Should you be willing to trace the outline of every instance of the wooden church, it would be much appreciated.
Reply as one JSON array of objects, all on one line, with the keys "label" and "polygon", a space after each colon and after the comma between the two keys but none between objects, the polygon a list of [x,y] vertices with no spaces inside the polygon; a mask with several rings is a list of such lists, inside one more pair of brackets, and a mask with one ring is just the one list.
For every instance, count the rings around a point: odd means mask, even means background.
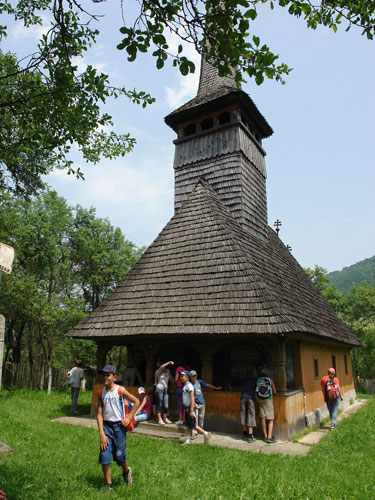
[{"label": "wooden church", "polygon": [[267,367],[272,371],[278,392],[275,398],[275,435],[280,438],[289,438],[307,425],[319,420],[325,409],[319,381],[330,366],[335,367],[345,394],[343,404],[347,405],[355,396],[349,349],[361,344],[316,289],[304,271],[267,222],[266,169],[262,141],[274,132],[247,93],[237,88],[232,77],[219,77],[216,69],[203,59],[197,96],[167,116],[164,121],[176,132],[174,165],[175,179],[175,214],[126,277],[106,300],[68,334],[73,337],[94,340],[97,344],[97,365],[103,367],[108,349],[116,345],[127,345],[130,360],[134,363],[139,384],[152,387],[156,359],[177,361],[181,357],[207,382],[225,388],[220,392],[206,392],[206,423],[208,429],[229,432],[239,431],[239,406],[241,381],[248,367]]}]

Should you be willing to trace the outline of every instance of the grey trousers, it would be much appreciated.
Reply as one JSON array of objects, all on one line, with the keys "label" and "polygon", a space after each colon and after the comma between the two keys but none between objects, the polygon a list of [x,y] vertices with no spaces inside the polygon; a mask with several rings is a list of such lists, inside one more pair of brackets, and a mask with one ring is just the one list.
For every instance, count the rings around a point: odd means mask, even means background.
[{"label": "grey trousers", "polygon": [[197,425],[202,428],[203,428],[204,424],[205,410],[205,404],[201,405],[200,404],[199,408],[195,408],[195,414],[197,422]]},{"label": "grey trousers", "polygon": [[80,387],[71,387],[71,398],[72,402],[71,409],[72,412],[77,411],[78,398],[80,390]]}]

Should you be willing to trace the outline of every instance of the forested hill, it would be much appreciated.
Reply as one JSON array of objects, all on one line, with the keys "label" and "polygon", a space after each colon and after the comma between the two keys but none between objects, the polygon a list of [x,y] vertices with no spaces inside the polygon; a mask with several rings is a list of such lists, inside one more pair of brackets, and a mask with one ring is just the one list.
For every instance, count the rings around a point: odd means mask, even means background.
[{"label": "forested hill", "polygon": [[352,285],[357,286],[364,282],[366,282],[371,285],[375,286],[375,256],[372,256],[348,267],[343,268],[341,271],[334,271],[328,274],[328,276],[341,292],[348,293]]}]

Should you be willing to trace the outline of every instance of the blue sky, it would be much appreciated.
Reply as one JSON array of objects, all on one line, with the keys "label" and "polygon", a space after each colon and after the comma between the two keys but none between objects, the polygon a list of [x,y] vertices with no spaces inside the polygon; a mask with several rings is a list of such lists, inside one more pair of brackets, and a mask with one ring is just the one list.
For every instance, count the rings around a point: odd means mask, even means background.
[{"label": "blue sky", "polygon": [[[374,89],[375,74],[374,43],[361,36],[358,30],[331,32],[327,29],[307,30],[303,21],[291,17],[283,9],[277,8],[271,12],[267,6],[261,5],[255,33],[293,69],[284,86],[269,80],[259,87],[250,81],[244,87],[274,130],[274,135],[262,143],[266,151],[268,206],[269,225],[279,218],[282,222],[280,238],[292,247],[292,252],[303,267],[323,266],[332,272],[375,254],[373,194],[375,182],[375,152],[374,129],[375,106]],[[104,160],[98,166],[84,165],[78,155],[74,159],[83,166],[86,181],[79,181],[61,172],[53,172],[46,181],[73,205],[94,206],[99,217],[108,217],[113,225],[119,226],[127,238],[139,245],[149,245],[173,215],[173,178],[174,132],[165,125],[163,117],[196,94],[199,68],[195,75],[183,78],[170,65],[158,72],[151,56],[142,54],[135,63],[127,63],[125,53],[115,49],[120,40],[121,15],[119,3],[105,4],[88,5],[92,12],[105,15],[98,25],[101,32],[98,42],[79,64],[91,64],[109,75],[113,83],[150,92],[158,101],[145,110],[124,100],[110,101],[104,109],[113,116],[116,132],[130,133],[138,140],[135,150],[123,159],[112,161]],[[1,47],[16,52],[19,56],[27,54],[43,28],[26,29],[21,25],[11,25],[7,40]],[[200,58],[191,53],[198,65]]]}]

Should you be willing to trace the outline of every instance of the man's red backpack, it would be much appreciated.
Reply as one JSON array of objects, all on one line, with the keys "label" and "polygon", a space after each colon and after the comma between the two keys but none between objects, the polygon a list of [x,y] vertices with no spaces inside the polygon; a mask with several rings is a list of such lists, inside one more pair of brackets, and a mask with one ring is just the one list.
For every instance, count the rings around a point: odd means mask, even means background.
[{"label": "man's red backpack", "polygon": [[335,380],[331,378],[327,380],[325,387],[326,398],[330,400],[334,400],[339,398],[340,396],[340,390],[338,385],[335,381]]},{"label": "man's red backpack", "polygon": [[[120,400],[123,404],[124,417],[122,418],[126,418],[126,417],[131,411],[129,408],[129,404],[127,400],[123,397],[122,391],[123,387],[119,385],[118,389],[118,393]],[[126,428],[126,431],[129,432],[133,431],[133,430],[135,426],[134,416]],[[102,389],[98,391],[98,398],[101,399],[102,397],[102,393],[103,389]]]}]

